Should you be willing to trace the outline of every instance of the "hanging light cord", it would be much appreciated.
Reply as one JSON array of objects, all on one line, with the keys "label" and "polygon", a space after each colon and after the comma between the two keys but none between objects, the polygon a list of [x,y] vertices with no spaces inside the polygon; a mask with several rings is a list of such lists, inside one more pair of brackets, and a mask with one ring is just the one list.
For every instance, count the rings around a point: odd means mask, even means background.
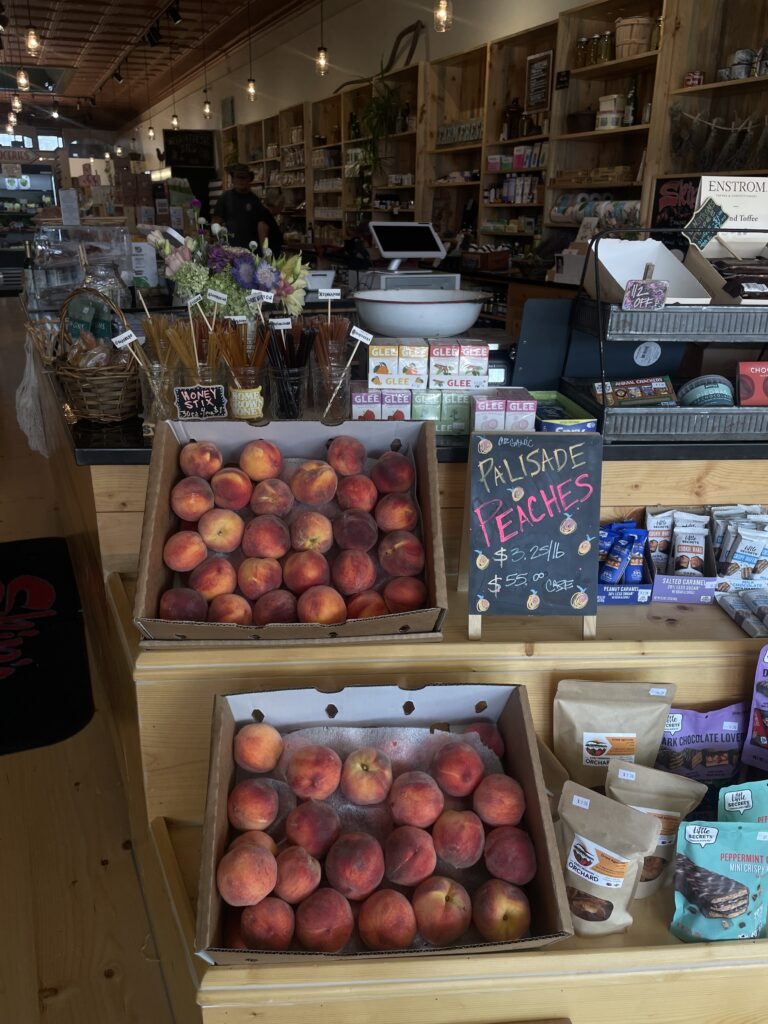
[{"label": "hanging light cord", "polygon": [[172,93],[173,113],[175,113],[175,84],[173,70],[173,66],[172,47],[169,43],[169,67],[171,79],[172,89]]},{"label": "hanging light cord", "polygon": [[144,52],[145,76],[145,84],[147,104],[147,109],[151,120],[151,108],[149,88],[148,79],[148,65],[146,48]]},{"label": "hanging light cord", "polygon": [[251,0],[247,0],[248,33],[249,61],[249,78],[253,79],[252,60],[252,39],[251,16]]},{"label": "hanging light cord", "polygon": [[320,45],[324,50],[324,29],[323,4],[323,0],[320,0]]},{"label": "hanging light cord", "polygon": [[204,73],[204,92],[207,98],[208,87],[207,78],[207,59],[206,50],[205,27],[203,4],[203,0],[200,0],[200,28],[202,40]]}]

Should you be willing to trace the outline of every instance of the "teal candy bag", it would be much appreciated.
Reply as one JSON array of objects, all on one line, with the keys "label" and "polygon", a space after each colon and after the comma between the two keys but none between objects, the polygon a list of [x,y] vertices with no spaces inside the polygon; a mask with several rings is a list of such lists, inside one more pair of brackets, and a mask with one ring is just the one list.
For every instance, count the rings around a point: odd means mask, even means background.
[{"label": "teal candy bag", "polygon": [[768,883],[768,829],[758,824],[744,824],[733,822],[702,822],[682,822],[678,832],[677,859],[675,875],[675,912],[671,927],[672,934],[687,942],[762,938],[766,936],[766,902]]},{"label": "teal candy bag", "polygon": [[725,822],[734,822],[768,824],[768,779],[724,788],[719,791],[718,802],[718,820]]}]

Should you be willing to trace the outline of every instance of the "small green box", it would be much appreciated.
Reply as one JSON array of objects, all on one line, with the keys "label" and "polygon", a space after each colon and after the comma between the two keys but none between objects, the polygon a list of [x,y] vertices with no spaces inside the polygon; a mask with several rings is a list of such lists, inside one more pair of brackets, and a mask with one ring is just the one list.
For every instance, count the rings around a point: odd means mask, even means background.
[{"label": "small green box", "polygon": [[427,390],[420,391],[414,390],[412,394],[411,413],[411,420],[425,420],[440,421],[441,413],[444,396],[441,391]]},{"label": "small green box", "polygon": [[471,393],[442,393],[442,410],[438,429],[438,433],[466,434],[470,433],[471,409]]}]

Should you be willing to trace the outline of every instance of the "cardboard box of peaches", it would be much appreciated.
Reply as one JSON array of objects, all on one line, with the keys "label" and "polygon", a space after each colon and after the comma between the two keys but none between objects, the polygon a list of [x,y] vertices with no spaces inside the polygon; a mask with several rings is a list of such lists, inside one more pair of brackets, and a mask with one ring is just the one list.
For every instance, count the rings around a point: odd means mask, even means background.
[{"label": "cardboard box of peaches", "polygon": [[434,427],[431,423],[350,422],[331,428],[316,422],[278,422],[259,428],[233,422],[189,423],[165,421],[156,432],[151,461],[134,614],[145,646],[217,641],[249,646],[372,641],[387,637],[440,641],[447,601],[438,493]]},{"label": "cardboard box of peaches", "polygon": [[196,952],[209,963],[233,965],[302,958],[423,956],[542,948],[573,933],[526,692],[522,686],[436,684],[412,691],[392,685],[349,687],[331,694],[305,689],[219,696],[215,699],[208,789],[201,853]]}]

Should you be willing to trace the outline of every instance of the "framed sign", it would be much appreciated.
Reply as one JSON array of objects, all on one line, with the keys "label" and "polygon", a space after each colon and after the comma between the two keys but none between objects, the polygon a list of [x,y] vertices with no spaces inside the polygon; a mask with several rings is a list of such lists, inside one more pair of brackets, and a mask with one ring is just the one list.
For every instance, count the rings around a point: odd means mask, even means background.
[{"label": "framed sign", "polygon": [[215,152],[214,132],[206,130],[164,130],[165,162],[167,166],[198,167],[216,167]]},{"label": "framed sign", "polygon": [[553,62],[553,51],[549,50],[528,57],[526,63],[525,102],[525,112],[549,111],[551,104],[551,93]]}]

